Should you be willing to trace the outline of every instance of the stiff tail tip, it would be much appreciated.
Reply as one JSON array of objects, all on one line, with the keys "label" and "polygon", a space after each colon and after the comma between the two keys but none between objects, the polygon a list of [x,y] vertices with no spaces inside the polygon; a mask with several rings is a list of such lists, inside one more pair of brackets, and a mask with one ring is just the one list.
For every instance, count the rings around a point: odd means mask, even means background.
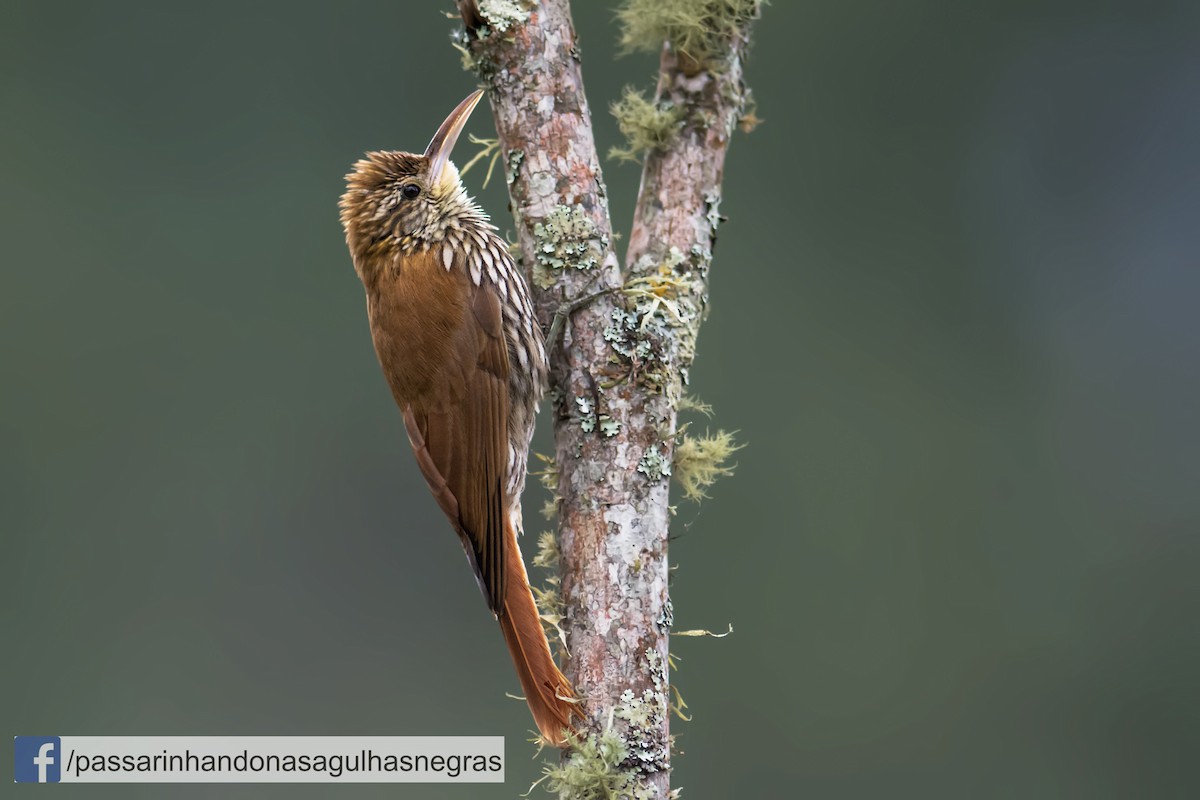
[{"label": "stiff tail tip", "polygon": [[[515,585],[510,584],[504,612],[499,619],[509,651],[515,665],[525,698],[543,740],[554,747],[566,747],[574,730],[572,718],[577,712],[576,703],[571,685],[555,664],[543,629],[527,585]],[[527,605],[520,595],[527,595],[528,610],[523,607]],[[517,602],[512,598],[518,594]]]},{"label": "stiff tail tip", "polygon": [[555,663],[529,584],[514,529],[508,525],[509,545],[506,550],[507,587],[503,610],[498,618],[526,700],[542,737],[548,743],[559,748],[567,746],[570,734],[574,732],[572,718],[578,711],[571,685]]}]

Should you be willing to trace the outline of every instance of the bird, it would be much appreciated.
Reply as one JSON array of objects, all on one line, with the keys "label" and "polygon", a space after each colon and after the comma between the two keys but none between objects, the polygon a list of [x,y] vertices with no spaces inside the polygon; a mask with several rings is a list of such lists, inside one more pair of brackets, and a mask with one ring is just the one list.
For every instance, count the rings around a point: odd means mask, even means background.
[{"label": "bird", "polygon": [[517,538],[522,529],[520,500],[527,473],[527,459],[538,406],[548,375],[546,349],[525,278],[488,216],[467,192],[449,154],[484,92],[477,90],[464,99],[442,123],[423,154],[374,150],[353,165],[338,207],[347,245],[365,292],[369,326],[376,355],[402,417],[417,464],[435,499],[459,537],[488,606],[499,623],[528,704],[543,741],[563,748],[572,733],[576,707],[572,686],[556,665],[533,597]]}]

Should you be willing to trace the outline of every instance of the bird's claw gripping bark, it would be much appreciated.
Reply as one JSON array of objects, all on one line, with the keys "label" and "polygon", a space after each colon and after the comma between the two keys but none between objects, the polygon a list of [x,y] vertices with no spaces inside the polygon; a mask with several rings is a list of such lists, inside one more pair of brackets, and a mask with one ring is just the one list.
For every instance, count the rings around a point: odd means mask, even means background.
[{"label": "bird's claw gripping bark", "polygon": [[561,338],[564,334],[566,323],[574,312],[584,307],[600,297],[620,291],[620,287],[609,287],[577,298],[566,302],[559,306],[555,313],[545,339],[547,353],[551,352],[559,343]]}]

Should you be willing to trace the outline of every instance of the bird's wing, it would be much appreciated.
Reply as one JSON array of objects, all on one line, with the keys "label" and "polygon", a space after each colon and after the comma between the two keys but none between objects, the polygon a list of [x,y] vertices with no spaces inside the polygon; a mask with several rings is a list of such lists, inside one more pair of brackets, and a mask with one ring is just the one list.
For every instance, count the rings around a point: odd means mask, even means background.
[{"label": "bird's wing", "polygon": [[505,480],[508,456],[508,359],[499,298],[488,286],[469,288],[472,294],[466,321],[456,347],[456,365],[448,368],[447,380],[452,384],[443,403],[404,408],[405,425],[421,470],[441,507],[456,528],[492,613],[503,611],[505,595]]}]

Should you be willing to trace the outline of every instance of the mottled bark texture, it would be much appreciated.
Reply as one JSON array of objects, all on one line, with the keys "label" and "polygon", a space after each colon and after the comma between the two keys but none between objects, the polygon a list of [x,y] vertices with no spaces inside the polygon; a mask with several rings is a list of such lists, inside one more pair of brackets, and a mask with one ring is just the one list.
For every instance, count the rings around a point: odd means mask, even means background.
[{"label": "mottled bark texture", "polygon": [[500,140],[521,251],[541,321],[548,329],[556,313],[573,301],[610,289],[572,310],[560,341],[550,341],[552,408],[558,476],[559,544],[568,656],[566,670],[579,695],[590,731],[615,731],[628,749],[625,767],[635,773],[640,797],[666,798],[669,793],[669,735],[668,636],[672,615],[668,592],[669,479],[678,403],[694,353],[695,339],[707,299],[707,278],[716,231],[724,157],[731,131],[743,112],[742,65],[745,29],[730,37],[728,53],[703,67],[665,45],[657,99],[685,110],[679,135],[662,150],[647,154],[626,269],[622,272],[612,245],[612,230],[568,0],[546,0],[527,6],[461,0],[458,5],[467,29],[466,47],[488,91]]}]

